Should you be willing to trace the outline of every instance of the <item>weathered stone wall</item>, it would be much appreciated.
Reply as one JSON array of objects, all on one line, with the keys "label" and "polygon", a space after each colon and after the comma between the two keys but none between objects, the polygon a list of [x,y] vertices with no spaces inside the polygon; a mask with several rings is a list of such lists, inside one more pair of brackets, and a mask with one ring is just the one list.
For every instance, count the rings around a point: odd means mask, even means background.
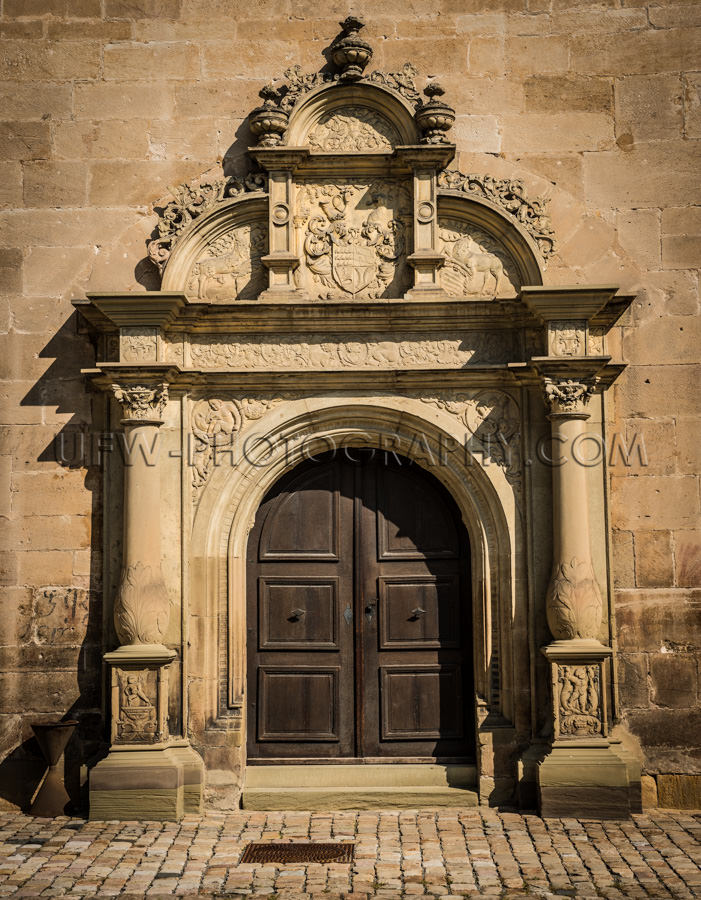
[{"label": "weathered stone wall", "polygon": [[[96,456],[90,466],[57,462],[54,438],[85,427],[98,428],[79,370],[95,360],[91,345],[78,331],[70,300],[88,290],[157,287],[156,270],[142,258],[156,219],[152,208],[168,196],[168,188],[213,169],[235,172],[249,140],[243,116],[256,104],[259,86],[295,63],[316,71],[347,5],[265,0],[2,0],[0,67],[0,201],[2,205],[0,330],[2,518],[0,652],[0,802],[22,803],[32,785],[26,766],[33,753],[29,723],[34,717],[75,711],[85,723],[71,755],[82,762],[96,746],[101,703],[99,654],[105,626],[101,619],[101,473]],[[454,132],[461,170],[524,178],[531,194],[548,193],[560,249],[547,274],[548,283],[617,283],[639,294],[612,343],[629,365],[608,402],[609,434],[643,439],[646,457],[634,452],[627,466],[619,454],[611,470],[610,495],[623,719],[643,744],[648,775],[701,774],[698,721],[699,579],[699,366],[698,270],[701,253],[700,170],[701,96],[701,9],[698,5],[617,0],[595,4],[566,0],[388,0],[380,6],[356,1],[352,11],[366,14],[376,69],[397,70],[407,59],[442,81],[458,114]],[[660,802],[689,802],[694,781],[659,777]]]}]

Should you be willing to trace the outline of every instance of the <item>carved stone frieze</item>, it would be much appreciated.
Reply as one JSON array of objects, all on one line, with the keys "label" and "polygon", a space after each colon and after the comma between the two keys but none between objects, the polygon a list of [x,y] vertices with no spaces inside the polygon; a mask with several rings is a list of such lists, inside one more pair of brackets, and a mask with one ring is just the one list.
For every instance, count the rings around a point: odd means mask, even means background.
[{"label": "carved stone frieze", "polygon": [[546,595],[546,614],[549,627],[556,640],[579,639],[597,640],[602,618],[603,601],[591,562],[574,557],[564,562],[556,563]]},{"label": "carved stone frieze", "polygon": [[122,362],[140,362],[155,361],[157,354],[157,329],[153,327],[122,327],[120,337],[120,358]]},{"label": "carved stone frieze", "polygon": [[471,193],[483,196],[500,206],[525,228],[534,239],[545,262],[555,252],[555,243],[554,232],[550,217],[547,212],[547,199],[543,197],[529,198],[523,182],[518,179],[496,179],[490,175],[464,174],[452,168],[440,173],[438,179],[439,187]]},{"label": "carved stone frieze", "polygon": [[458,219],[439,216],[439,246],[446,260],[440,271],[441,286],[451,296],[493,297],[498,296],[514,296],[520,286],[513,261],[503,247],[480,228]]},{"label": "carved stone frieze", "polygon": [[374,110],[360,106],[350,106],[324,114],[319,121],[308,133],[307,140],[312,149],[325,152],[350,152],[387,151],[400,142],[400,138],[396,130],[389,121]]},{"label": "carved stone frieze", "polygon": [[264,222],[253,222],[235,228],[216,238],[203,252],[194,265],[186,287],[186,293],[200,300],[212,302],[225,302],[236,299],[252,299],[265,288],[267,276],[261,260],[267,249],[267,228]]},{"label": "carved stone frieze", "polygon": [[123,410],[125,419],[147,421],[160,420],[168,399],[168,383],[161,383],[153,385],[121,385],[114,383],[112,387],[115,398],[120,404]]},{"label": "carved stone frieze", "polygon": [[313,297],[335,298],[372,299],[383,296],[401,296],[409,281],[406,253],[411,234],[411,201],[407,183],[384,178],[371,182],[357,177],[343,183],[302,181],[298,192],[294,222],[304,256],[304,265],[300,267],[300,286],[306,288]]},{"label": "carved stone frieze", "polygon": [[558,718],[560,735],[569,737],[598,736],[602,731],[600,668],[598,664],[565,665],[557,664]]},{"label": "carved stone frieze", "polygon": [[173,191],[175,199],[168,203],[161,212],[157,228],[158,236],[148,243],[148,256],[162,273],[176,243],[192,223],[196,219],[213,208],[222,201],[239,196],[246,192],[266,191],[267,177],[261,173],[250,173],[244,177],[234,176],[203,182],[196,186],[181,185]]},{"label": "carved stone frieze", "polygon": [[511,332],[485,332],[471,331],[445,337],[421,340],[410,334],[396,334],[393,340],[387,340],[381,335],[364,335],[361,341],[357,335],[341,335],[335,341],[311,336],[306,342],[292,338],[273,341],[261,337],[245,338],[241,335],[194,335],[190,348],[192,365],[199,368],[270,369],[414,368],[463,367],[471,364],[505,362],[513,357],[513,336]]},{"label": "carved stone frieze", "polygon": [[549,412],[554,415],[571,414],[579,414],[583,412],[595,389],[598,379],[594,378],[586,381],[579,381],[572,379],[556,379],[544,377],[544,399]]}]

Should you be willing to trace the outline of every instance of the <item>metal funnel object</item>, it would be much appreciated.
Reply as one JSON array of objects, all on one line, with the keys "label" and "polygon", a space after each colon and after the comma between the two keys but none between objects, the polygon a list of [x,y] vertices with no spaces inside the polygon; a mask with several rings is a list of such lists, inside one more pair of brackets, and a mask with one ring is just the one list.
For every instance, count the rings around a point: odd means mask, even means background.
[{"label": "metal funnel object", "polygon": [[35,796],[29,811],[31,815],[46,817],[62,816],[70,798],[64,786],[64,768],[62,764],[62,755],[78,723],[75,719],[44,723],[31,723],[32,728],[48,766],[39,789]]}]

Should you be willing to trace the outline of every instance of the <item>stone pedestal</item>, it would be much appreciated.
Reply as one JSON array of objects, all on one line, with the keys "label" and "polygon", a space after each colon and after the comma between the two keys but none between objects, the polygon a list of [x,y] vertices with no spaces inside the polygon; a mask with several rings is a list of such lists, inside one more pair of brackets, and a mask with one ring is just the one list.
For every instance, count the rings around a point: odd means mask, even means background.
[{"label": "stone pedestal", "polygon": [[92,770],[90,778],[90,819],[179,819],[186,813],[197,813],[201,811],[202,760],[186,743],[170,737],[168,729],[168,682],[170,666],[176,656],[175,652],[159,645],[128,645],[104,656],[110,671],[111,697],[111,746],[109,755]]},{"label": "stone pedestal", "polygon": [[612,650],[595,640],[575,639],[554,642],[542,650],[550,665],[553,726],[553,739],[549,753],[537,766],[539,805],[541,815],[610,818],[625,818],[630,814],[628,773],[625,762],[614,752],[608,739],[607,690],[607,669]]}]

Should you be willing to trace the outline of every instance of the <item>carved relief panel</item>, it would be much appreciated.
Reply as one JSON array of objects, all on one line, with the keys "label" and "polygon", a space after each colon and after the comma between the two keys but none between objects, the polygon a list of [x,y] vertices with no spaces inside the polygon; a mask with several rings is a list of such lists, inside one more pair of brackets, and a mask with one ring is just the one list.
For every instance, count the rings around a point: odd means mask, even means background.
[{"label": "carved relief panel", "polygon": [[261,257],[265,254],[267,245],[267,229],[264,221],[255,221],[229,230],[212,241],[200,255],[191,270],[186,287],[186,293],[191,297],[203,301],[223,303],[239,299],[253,299],[265,288],[267,281],[266,271],[261,262]]},{"label": "carved relief panel", "polygon": [[370,180],[359,177],[341,181],[301,181],[298,188],[294,220],[298,250],[302,262],[298,271],[298,286],[319,299],[370,299],[402,296],[411,281],[406,259],[407,251],[411,246],[412,206],[410,187],[406,182],[389,179]]},{"label": "carved relief panel", "polygon": [[329,152],[353,152],[390,151],[394,145],[401,143],[400,137],[393,125],[376,111],[363,106],[348,106],[324,113],[317,124],[313,126],[307,136],[308,143],[314,151]]},{"label": "carved relief panel", "polygon": [[440,284],[449,296],[486,297],[514,297],[520,285],[515,265],[510,256],[496,240],[478,227],[459,219],[439,216],[439,247],[446,260],[440,271]]}]

